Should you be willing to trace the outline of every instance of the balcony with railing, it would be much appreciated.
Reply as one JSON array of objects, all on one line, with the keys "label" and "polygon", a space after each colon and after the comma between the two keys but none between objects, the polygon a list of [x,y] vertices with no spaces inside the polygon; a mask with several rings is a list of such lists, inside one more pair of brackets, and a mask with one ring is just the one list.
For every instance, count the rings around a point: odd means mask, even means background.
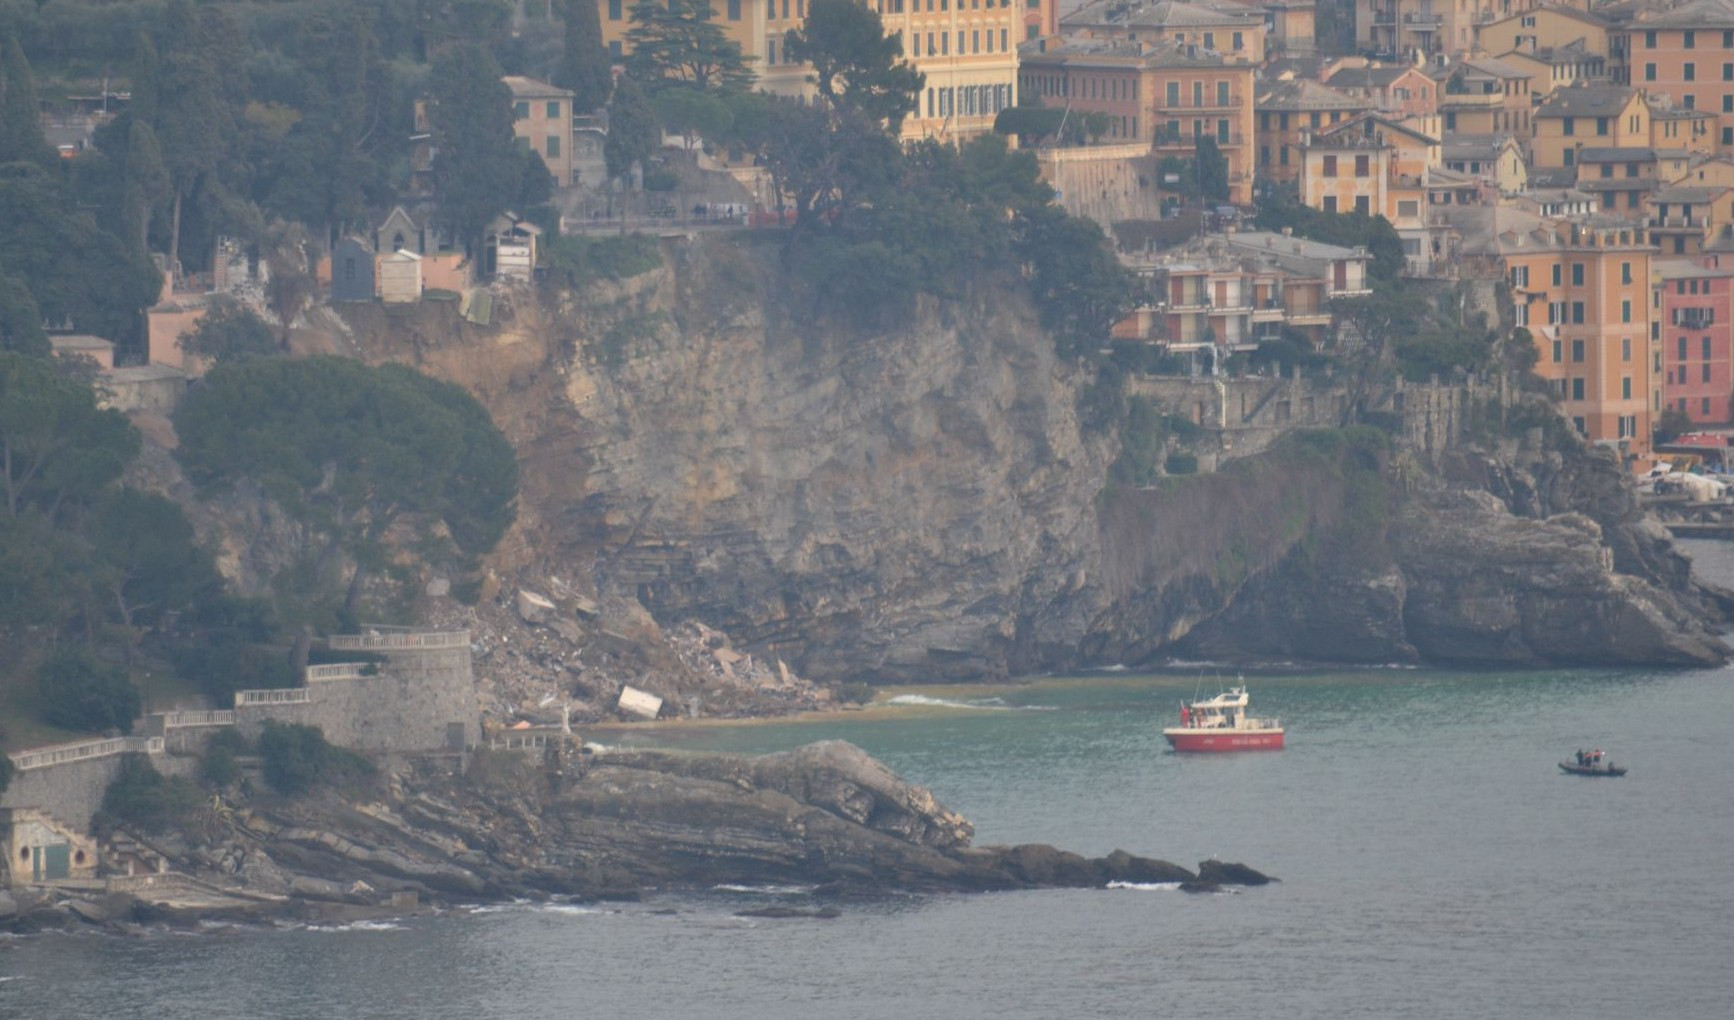
[{"label": "balcony with railing", "polygon": [[1701,230],[1710,224],[1710,218],[1705,215],[1671,215],[1667,216],[1651,216],[1643,218],[1643,225],[1651,229],[1674,230]]},{"label": "balcony with railing", "polygon": [[1240,132],[1230,132],[1225,135],[1217,132],[1210,132],[1200,135],[1178,132],[1158,131],[1153,138],[1152,145],[1159,149],[1196,149],[1202,138],[1209,137],[1219,146],[1239,146],[1245,144],[1245,137]]},{"label": "balcony with railing", "polygon": [[1405,28],[1415,31],[1436,31],[1442,24],[1442,16],[1428,12],[1419,13],[1405,13],[1402,20]]}]

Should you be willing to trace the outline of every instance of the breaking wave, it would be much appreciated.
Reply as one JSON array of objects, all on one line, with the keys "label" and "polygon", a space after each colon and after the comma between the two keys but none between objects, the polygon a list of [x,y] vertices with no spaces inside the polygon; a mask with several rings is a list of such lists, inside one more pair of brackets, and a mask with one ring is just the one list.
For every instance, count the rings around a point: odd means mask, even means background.
[{"label": "breaking wave", "polygon": [[1007,705],[1002,699],[996,697],[968,700],[960,700],[941,698],[917,694],[901,694],[888,699],[886,704],[897,705],[955,708],[961,709],[1003,711],[1053,711],[1055,706],[1034,705],[1018,706]]}]

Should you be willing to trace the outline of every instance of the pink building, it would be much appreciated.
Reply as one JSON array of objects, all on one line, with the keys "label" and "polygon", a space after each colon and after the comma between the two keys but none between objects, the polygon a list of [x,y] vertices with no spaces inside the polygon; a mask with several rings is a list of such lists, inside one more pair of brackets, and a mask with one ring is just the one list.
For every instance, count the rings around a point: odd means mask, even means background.
[{"label": "pink building", "polygon": [[1655,267],[1663,375],[1662,406],[1683,410],[1695,424],[1727,424],[1734,420],[1730,394],[1734,394],[1734,259],[1725,267],[1716,264],[1721,256],[1707,255],[1697,260],[1656,260]]}]

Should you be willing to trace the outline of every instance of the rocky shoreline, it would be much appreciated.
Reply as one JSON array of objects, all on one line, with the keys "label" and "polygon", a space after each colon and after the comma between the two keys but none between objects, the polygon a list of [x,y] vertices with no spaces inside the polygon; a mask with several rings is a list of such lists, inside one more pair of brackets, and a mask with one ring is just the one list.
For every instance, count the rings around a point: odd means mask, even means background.
[{"label": "rocky shoreline", "polygon": [[749,917],[836,917],[839,903],[894,893],[972,892],[1166,883],[1197,893],[1273,880],[1247,866],[1207,860],[1196,870],[1119,850],[1096,859],[1041,844],[974,847],[972,824],[853,745],[827,740],[786,752],[756,756],[634,751],[541,756],[483,752],[458,776],[449,762],[402,761],[369,789],[322,792],[298,799],[243,798],[182,831],[148,838],[171,871],[125,891],[41,887],[0,895],[0,931],[23,933],[92,927],[117,934],[140,934],[155,926],[219,931],[223,923],[352,923],[472,904],[518,900],[627,901],[725,886],[756,887],[796,885],[812,889],[813,906],[763,908]]}]

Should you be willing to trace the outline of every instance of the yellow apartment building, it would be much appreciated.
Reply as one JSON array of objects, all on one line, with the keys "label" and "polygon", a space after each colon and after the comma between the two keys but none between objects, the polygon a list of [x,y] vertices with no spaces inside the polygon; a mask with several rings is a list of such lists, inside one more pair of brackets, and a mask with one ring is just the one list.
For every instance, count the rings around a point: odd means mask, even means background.
[{"label": "yellow apartment building", "polygon": [[1473,134],[1450,132],[1442,139],[1441,163],[1448,170],[1491,183],[1501,194],[1512,194],[1528,189],[1528,162],[1520,145],[1512,135],[1495,133]]},{"label": "yellow apartment building", "polygon": [[1530,52],[1556,49],[1578,44],[1587,52],[1607,57],[1609,53],[1609,22],[1600,16],[1570,6],[1548,5],[1515,11],[1478,26],[1476,31],[1477,49],[1488,54],[1501,54],[1516,50]]},{"label": "yellow apartment building", "polygon": [[1103,114],[1109,118],[1109,142],[1139,141],[1148,145],[1152,156],[1193,158],[1202,137],[1212,137],[1228,162],[1231,203],[1250,204],[1254,172],[1254,66],[1172,38],[1150,41],[1070,34],[1026,43],[1021,48],[1021,88],[1047,105]]},{"label": "yellow apartment building", "polygon": [[508,75],[501,80],[511,89],[514,111],[514,135],[521,147],[534,150],[540,155],[558,187],[574,184],[573,123],[573,92],[529,77]]},{"label": "yellow apartment building", "polygon": [[1532,90],[1533,75],[1531,71],[1495,58],[1478,57],[1462,60],[1439,86],[1438,107],[1442,130],[1447,133],[1482,134],[1504,133],[1527,139],[1530,135],[1534,98]]},{"label": "yellow apartment building", "polygon": [[[903,121],[904,140],[932,137],[959,140],[990,132],[997,112],[1017,103],[1017,45],[1027,36],[1026,15],[1041,8],[1021,0],[863,0],[881,15],[887,33],[901,33],[904,57],[927,78],[916,112]],[[762,90],[781,95],[810,96],[810,67],[787,59],[784,34],[803,25],[808,0],[712,0],[712,20],[740,47]],[[604,42],[617,60],[630,49],[626,36],[631,27],[629,0],[600,0]],[[1053,4],[1058,0],[1037,0],[1037,4]]]},{"label": "yellow apartment building", "polygon": [[1650,138],[1650,109],[1641,92],[1635,88],[1611,85],[1577,85],[1556,90],[1536,111],[1533,119],[1532,160],[1534,166],[1548,168],[1575,166],[1577,150],[1582,147],[1613,148],[1648,147]]},{"label": "yellow apartment building", "polygon": [[1538,95],[1544,95],[1558,88],[1579,84],[1605,83],[1610,80],[1610,61],[1605,55],[1588,51],[1579,42],[1560,47],[1552,47],[1529,50],[1514,50],[1498,55],[1499,59],[1517,67],[1531,71],[1533,78],[1532,89]]},{"label": "yellow apartment building", "polygon": [[1399,234],[1410,270],[1423,273],[1430,268],[1432,251],[1427,214],[1428,173],[1441,165],[1441,141],[1399,123],[1371,114],[1314,135],[1303,150],[1299,191],[1303,203],[1326,212],[1359,212],[1388,219]]},{"label": "yellow apartment building", "polygon": [[1699,109],[1658,108],[1655,103],[1660,97],[1651,97],[1651,147],[1660,150],[1680,150],[1707,155],[1715,151],[1717,119],[1711,112]]},{"label": "yellow apartment building", "polygon": [[1287,183],[1299,178],[1302,146],[1308,134],[1335,126],[1370,110],[1368,100],[1353,97],[1309,79],[1295,78],[1268,83],[1260,88],[1255,102],[1258,161],[1257,175],[1262,179]]},{"label": "yellow apartment building", "polygon": [[1699,161],[1689,166],[1686,173],[1665,183],[1687,184],[1698,187],[1734,187],[1734,156],[1723,155]]},{"label": "yellow apartment building", "polygon": [[1624,65],[1616,69],[1620,80],[1671,99],[1673,108],[1707,110],[1717,117],[1714,142],[1723,150],[1734,146],[1734,0],[1690,0],[1672,9],[1634,20],[1613,32],[1615,52],[1624,53]]}]

